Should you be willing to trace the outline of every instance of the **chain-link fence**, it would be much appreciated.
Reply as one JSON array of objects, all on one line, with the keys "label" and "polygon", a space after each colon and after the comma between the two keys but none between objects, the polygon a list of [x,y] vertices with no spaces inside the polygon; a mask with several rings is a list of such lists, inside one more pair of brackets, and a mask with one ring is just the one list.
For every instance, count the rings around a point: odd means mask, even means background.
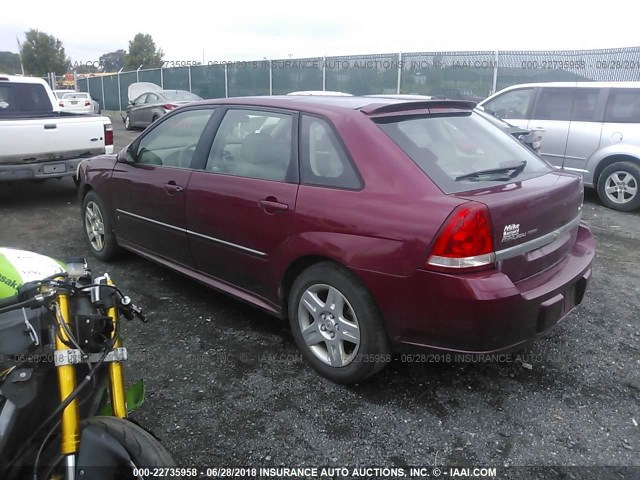
[{"label": "chain-link fence", "polygon": [[324,90],[345,92],[357,95],[370,94],[410,94],[441,95],[455,99],[479,100],[500,89],[519,83],[561,81],[640,81],[640,47],[613,49],[558,51],[485,51],[461,52],[425,52],[312,58],[219,63],[215,62],[195,66],[149,69],[78,79],[78,89],[91,93],[104,110],[124,110],[128,104],[128,86],[135,82],[152,82],[164,88],[190,91],[206,99],[255,95],[278,95],[301,90]]}]

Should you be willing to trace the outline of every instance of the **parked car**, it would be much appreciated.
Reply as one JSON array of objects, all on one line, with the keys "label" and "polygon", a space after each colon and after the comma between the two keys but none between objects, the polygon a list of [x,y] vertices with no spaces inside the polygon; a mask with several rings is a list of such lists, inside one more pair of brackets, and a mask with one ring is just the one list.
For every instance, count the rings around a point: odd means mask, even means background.
[{"label": "parked car", "polygon": [[590,229],[580,221],[583,192],[581,176],[557,170],[474,112],[473,102],[442,100],[411,102],[380,98],[313,96],[276,96],[218,99],[188,105],[166,115],[115,156],[101,156],[82,163],[80,170],[82,215],[88,247],[94,256],[109,261],[123,247],[289,321],[296,342],[307,361],[321,374],[337,382],[357,382],[380,370],[389,360],[392,349],[423,347],[439,351],[487,353],[520,348],[552,327],[582,301],[596,248]]},{"label": "parked car", "polygon": [[[538,153],[542,142],[542,136],[544,131],[542,129],[530,130],[524,129],[510,124],[492,115],[485,112],[483,108],[477,106],[476,110],[478,114],[505,132],[510,134],[533,150],[534,152]],[[445,99],[441,96],[430,96],[414,94],[377,94],[375,95],[366,95],[366,97],[377,98],[386,98],[411,101],[437,99]]]},{"label": "parked car", "polygon": [[78,115],[60,111],[59,103],[47,83],[42,79],[30,77],[0,75],[0,181],[7,181],[56,178],[75,176],[78,164],[84,159],[97,155],[113,153],[113,129],[110,118],[90,115]]},{"label": "parked car", "polygon": [[59,101],[58,103],[61,111],[73,113],[90,113],[101,114],[101,109],[99,104],[89,93],[83,92],[78,92],[71,90],[54,90],[54,93]]},{"label": "parked car", "polygon": [[603,204],[615,210],[630,211],[640,207],[640,194],[638,190],[640,183],[640,82],[574,82],[570,83],[541,83],[517,85],[505,89],[479,103],[486,110],[511,123],[530,130],[536,128],[544,129],[544,141],[540,152],[542,156],[556,167],[580,173],[584,179],[586,186],[596,189]]},{"label": "parked car", "polygon": [[165,115],[170,111],[180,106],[196,101],[203,100],[199,96],[190,92],[181,90],[163,90],[157,85],[158,89],[148,90],[140,94],[135,90],[133,96],[131,86],[129,91],[130,97],[130,103],[126,110],[124,119],[125,129],[130,130],[136,128],[145,128],[149,125]]}]

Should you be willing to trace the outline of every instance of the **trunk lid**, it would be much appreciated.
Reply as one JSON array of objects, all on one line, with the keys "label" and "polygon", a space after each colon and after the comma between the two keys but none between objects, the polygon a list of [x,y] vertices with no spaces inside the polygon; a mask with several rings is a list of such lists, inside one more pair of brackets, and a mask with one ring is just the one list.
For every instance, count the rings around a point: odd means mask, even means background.
[{"label": "trunk lid", "polygon": [[583,187],[581,178],[573,174],[554,171],[540,176],[510,183],[497,187],[455,194],[458,198],[483,203],[488,207],[492,221],[494,246],[500,270],[515,282],[539,273],[559,262],[571,250],[575,243],[583,198]]}]

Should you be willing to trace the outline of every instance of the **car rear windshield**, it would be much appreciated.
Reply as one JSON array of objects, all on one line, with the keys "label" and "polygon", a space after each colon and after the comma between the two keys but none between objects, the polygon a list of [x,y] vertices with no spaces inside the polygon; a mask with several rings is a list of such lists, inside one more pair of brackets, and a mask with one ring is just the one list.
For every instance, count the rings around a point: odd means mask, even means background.
[{"label": "car rear windshield", "polygon": [[189,92],[183,92],[177,91],[179,92],[164,92],[163,94],[166,99],[170,101],[198,101],[203,99],[196,95]]},{"label": "car rear windshield", "polygon": [[374,120],[380,127],[436,184],[444,193],[455,193],[479,189],[534,177],[552,171],[552,167],[533,153],[516,139],[480,117],[477,113],[461,112],[462,113],[380,117]]},{"label": "car rear windshield", "polygon": [[43,85],[36,83],[0,83],[0,117],[4,117],[25,114],[52,113],[53,109],[52,103]]},{"label": "car rear windshield", "polygon": [[68,93],[63,96],[63,99],[67,100],[68,99],[88,99],[88,94],[86,93]]}]

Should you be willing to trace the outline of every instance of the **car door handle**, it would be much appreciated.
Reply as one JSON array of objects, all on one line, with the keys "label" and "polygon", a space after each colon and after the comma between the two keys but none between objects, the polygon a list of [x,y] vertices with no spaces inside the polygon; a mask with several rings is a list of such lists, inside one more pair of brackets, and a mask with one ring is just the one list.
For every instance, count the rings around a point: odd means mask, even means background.
[{"label": "car door handle", "polygon": [[45,124],[44,127],[44,129],[56,129],[57,127],[57,125],[55,124]]},{"label": "car door handle", "polygon": [[168,183],[164,184],[164,190],[170,195],[171,195],[182,192],[184,188],[178,185],[173,181],[169,181]]},{"label": "car door handle", "polygon": [[288,205],[284,203],[278,202],[276,198],[271,196],[259,201],[260,206],[268,213],[271,213],[277,211],[287,211],[289,207]]}]

